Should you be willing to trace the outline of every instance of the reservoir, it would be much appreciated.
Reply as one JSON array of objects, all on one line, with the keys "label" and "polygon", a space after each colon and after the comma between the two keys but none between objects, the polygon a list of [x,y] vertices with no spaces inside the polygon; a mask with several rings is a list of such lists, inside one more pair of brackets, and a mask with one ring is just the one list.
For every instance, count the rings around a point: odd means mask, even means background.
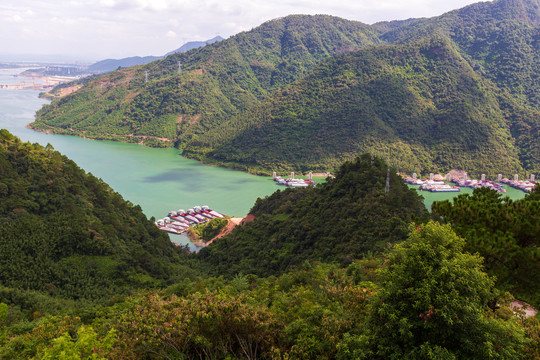
[{"label": "reservoir", "polygon": [[[237,171],[216,167],[202,165],[198,162],[181,157],[179,150],[150,148],[139,145],[115,142],[90,140],[77,137],[47,134],[34,131],[24,126],[33,121],[35,113],[47,100],[40,99],[38,90],[26,90],[0,89],[0,129],[5,128],[22,140],[40,144],[44,146],[50,143],[54,148],[74,161],[83,169],[102,179],[127,200],[140,206],[148,217],[160,218],[166,216],[169,211],[190,208],[196,205],[207,205],[218,212],[231,216],[244,217],[258,198],[271,194],[278,189],[271,177],[260,177]],[[431,193],[427,191],[421,192],[429,209],[434,201],[449,199],[460,194],[473,192],[468,188],[464,188],[458,193]],[[0,84],[8,84],[26,80],[13,76],[21,72],[21,69],[0,70]],[[192,250],[196,250],[195,246],[183,235],[171,235],[171,240],[177,243],[189,245]],[[514,199],[525,197],[524,193],[518,190],[507,187],[506,195]]]},{"label": "reservoir", "polygon": [[[198,162],[181,157],[178,150],[149,148],[140,145],[115,142],[90,140],[77,137],[47,134],[34,131],[24,127],[33,120],[35,112],[49,101],[38,98],[39,91],[29,90],[0,89],[0,129],[4,128],[23,140],[44,145],[51,144],[55,149],[74,161],[83,169],[102,179],[127,200],[140,206],[148,217],[162,218],[170,211],[182,208],[187,209],[197,205],[206,205],[217,211],[230,216],[245,217],[258,197],[263,197],[276,191],[277,187],[271,177],[261,177],[233,170],[203,165]],[[0,70],[0,84],[13,83],[20,79],[13,76],[22,70]],[[176,243],[187,244],[194,249],[185,235],[171,235],[171,239]]]}]

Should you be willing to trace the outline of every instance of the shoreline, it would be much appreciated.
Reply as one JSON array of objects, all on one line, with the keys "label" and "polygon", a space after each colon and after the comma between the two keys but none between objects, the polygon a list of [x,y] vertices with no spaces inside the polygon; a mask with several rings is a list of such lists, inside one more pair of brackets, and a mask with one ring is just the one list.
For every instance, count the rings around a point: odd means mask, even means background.
[{"label": "shoreline", "polygon": [[[50,130],[48,129],[35,128],[29,123],[24,127],[32,130],[46,134],[50,134],[79,137],[84,139],[102,141],[111,141],[132,144],[136,144],[151,148],[162,148],[144,144],[144,139],[151,138],[167,143],[173,142],[173,140],[149,135],[139,135],[129,134],[125,135],[111,134],[106,134],[113,138],[88,137],[88,136],[71,133],[69,133],[75,130],[54,127],[44,123],[39,123],[50,128]],[[248,170],[235,166],[227,166],[223,164],[210,163],[203,160],[186,156],[181,153],[179,155],[187,159],[197,161],[201,164],[206,166],[217,167],[246,173],[252,175],[266,177],[271,176],[273,171],[269,170],[267,172],[263,171],[256,171]],[[333,175],[329,172],[312,172],[312,177],[321,177],[325,178]],[[122,139],[116,139],[113,137],[142,138],[142,141],[136,142],[122,141]],[[285,173],[293,171],[297,177],[305,177],[309,175],[307,174],[300,173],[293,170],[282,171]],[[84,133],[86,131],[80,131]]]}]

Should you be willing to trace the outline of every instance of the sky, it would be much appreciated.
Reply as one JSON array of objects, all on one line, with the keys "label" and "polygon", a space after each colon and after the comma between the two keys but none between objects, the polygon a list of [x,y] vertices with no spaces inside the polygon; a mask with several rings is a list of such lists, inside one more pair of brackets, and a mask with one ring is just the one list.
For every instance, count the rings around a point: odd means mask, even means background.
[{"label": "sky", "polygon": [[179,47],[189,41],[204,41],[219,35],[225,38],[256,27],[265,21],[292,14],[328,14],[370,24],[381,21],[437,16],[451,10],[460,8],[479,0],[264,0],[1,0],[0,8],[0,60],[7,55],[37,54],[63,56],[71,61],[89,63],[103,59],[153,55],[160,56]]}]

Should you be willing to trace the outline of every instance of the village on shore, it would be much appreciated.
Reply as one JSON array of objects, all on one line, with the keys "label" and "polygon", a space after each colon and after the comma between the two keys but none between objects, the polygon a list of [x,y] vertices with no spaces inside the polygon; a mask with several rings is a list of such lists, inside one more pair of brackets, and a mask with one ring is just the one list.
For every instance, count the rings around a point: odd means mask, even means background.
[{"label": "village on shore", "polygon": [[[480,180],[470,178],[467,172],[457,172],[455,171],[448,174],[444,177],[439,174],[436,175],[432,173],[429,175],[429,179],[419,179],[415,171],[410,177],[404,174],[400,174],[404,179],[405,182],[411,185],[418,185],[421,191],[425,190],[432,192],[459,192],[462,187],[468,187],[473,189],[485,187],[492,189],[500,193],[505,193],[504,185],[507,185],[527,193],[531,192],[538,182],[535,179],[535,175],[531,174],[528,180],[519,180],[518,174],[514,175],[513,179],[505,178],[502,174],[498,174],[496,181],[486,179],[486,174],[481,174]],[[455,185],[450,185],[451,182]]]}]

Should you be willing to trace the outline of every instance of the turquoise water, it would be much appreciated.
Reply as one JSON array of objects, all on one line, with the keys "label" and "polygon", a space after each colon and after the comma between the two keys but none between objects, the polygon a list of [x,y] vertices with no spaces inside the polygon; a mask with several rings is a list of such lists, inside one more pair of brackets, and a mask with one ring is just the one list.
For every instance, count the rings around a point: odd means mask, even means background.
[{"label": "turquoise water", "polygon": [[[44,145],[51,144],[54,148],[73,160],[82,168],[108,183],[112,188],[132,203],[140,205],[147,217],[165,217],[170,210],[185,209],[198,205],[206,205],[226,215],[242,217],[246,215],[258,197],[263,197],[272,193],[279,188],[269,177],[260,177],[232,170],[202,165],[198,162],[182,158],[177,149],[159,149],[149,148],[135,144],[90,140],[76,137],[39,133],[24,127],[33,120],[35,113],[47,101],[38,98],[39,92],[31,90],[16,90],[0,89],[0,128],[5,128],[23,140]],[[433,201],[451,199],[460,193],[432,193],[424,191],[425,204],[430,209]],[[15,83],[26,79],[12,77],[18,72],[13,70],[0,70],[0,84]],[[171,235],[171,240],[177,243],[190,245],[192,249],[197,250],[184,235]],[[523,192],[507,187],[507,195],[513,198],[520,198],[524,196]],[[473,192],[470,188],[464,188],[461,193]],[[286,177],[290,174],[279,174]]]},{"label": "turquoise water", "polygon": [[[271,178],[256,176],[236,171],[203,165],[196,161],[183,158],[176,149],[155,149],[133,144],[91,140],[75,137],[40,133],[24,127],[33,120],[35,112],[48,101],[38,98],[38,92],[31,90],[14,90],[0,89],[0,128],[5,128],[23,140],[44,145],[50,143],[54,148],[73,160],[82,168],[108,183],[112,188],[132,203],[140,205],[147,217],[165,217],[170,210],[185,209],[198,205],[206,205],[226,215],[242,217],[246,215],[258,197],[263,197],[272,193],[278,188]],[[186,236],[178,235],[171,235],[171,239],[175,242],[192,246]],[[8,71],[0,71],[0,84],[15,80]]]},{"label": "turquoise water", "polygon": [[[409,188],[416,189],[420,195],[424,196],[424,203],[430,212],[433,202],[438,201],[450,200],[457,196],[461,194],[473,194],[473,189],[466,187],[461,188],[460,192],[436,192],[422,191],[418,190],[418,186],[408,185]],[[504,186],[506,193],[501,194],[504,196],[507,196],[514,200],[523,198],[526,194],[522,191],[513,188],[508,186]]]}]

